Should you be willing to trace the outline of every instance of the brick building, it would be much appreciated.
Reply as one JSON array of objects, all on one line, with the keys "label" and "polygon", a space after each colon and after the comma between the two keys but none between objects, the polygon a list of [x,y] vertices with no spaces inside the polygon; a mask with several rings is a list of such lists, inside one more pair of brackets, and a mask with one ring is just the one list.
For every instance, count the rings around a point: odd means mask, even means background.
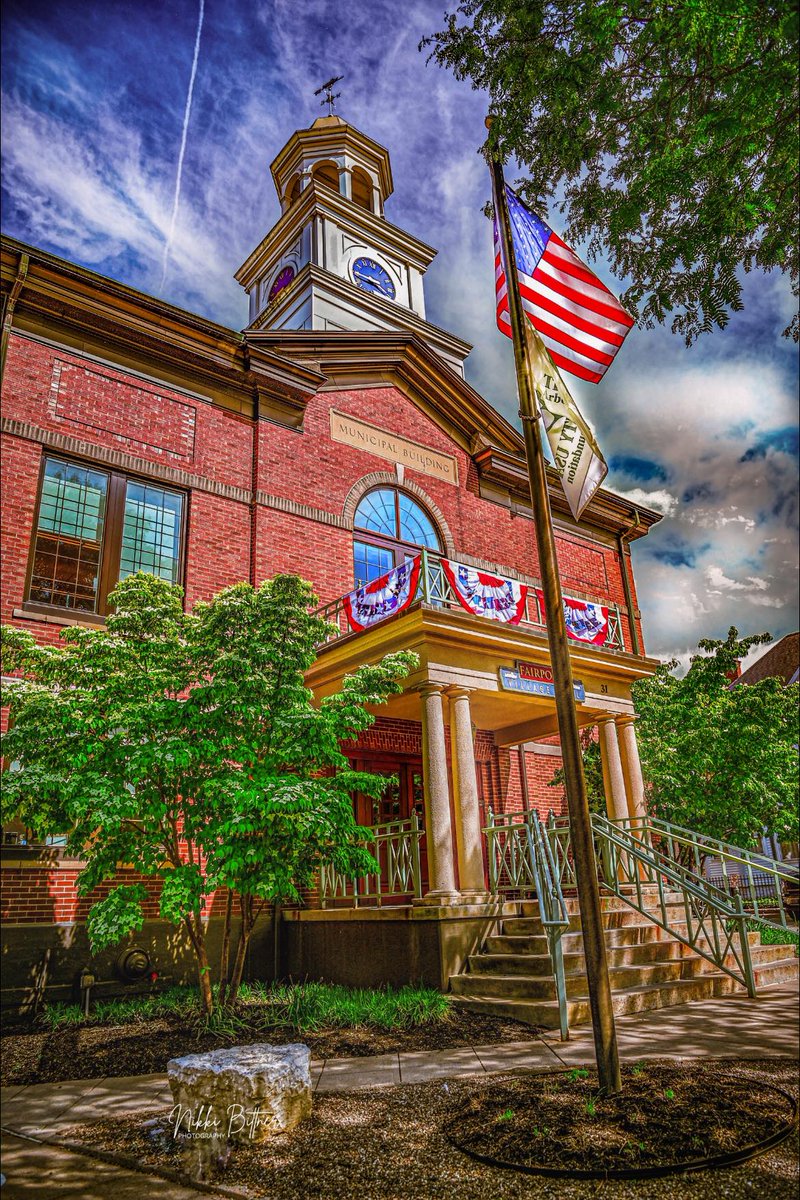
[{"label": "brick building", "polygon": [[[239,334],[11,239],[3,240],[2,618],[54,643],[68,624],[102,625],[107,595],[121,575],[145,568],[184,585],[188,607],[234,581],[293,571],[311,579],[338,632],[321,650],[308,682],[322,696],[356,665],[402,647],[416,650],[421,665],[351,753],[354,759],[391,777],[382,804],[358,816],[399,846],[420,825],[421,872],[384,879],[382,907],[363,887],[360,907],[352,907],[352,885],[328,878],[305,910],[284,915],[281,951],[283,968],[359,982],[423,977],[444,982],[488,919],[486,866],[481,830],[492,815],[561,807],[560,794],[547,786],[560,762],[522,437],[465,382],[466,343],[425,320],[423,277],[434,251],[384,218],[384,205],[393,190],[388,153],[335,115],[293,135],[271,167],[283,214],[235,275],[250,296],[250,324]],[[599,728],[609,811],[616,816],[641,813],[643,800],[629,686],[656,666],[644,651],[628,544],[646,534],[658,515],[601,489],[576,524],[554,474],[551,485],[562,584],[578,616],[594,613],[596,637],[577,624],[572,667],[580,683],[579,724]],[[77,867],[57,847],[30,846],[22,829],[8,827],[3,846],[5,961],[13,966],[3,997],[15,1001],[46,963],[51,995],[67,994],[73,973],[88,957],[83,923],[88,905],[73,890]],[[420,569],[408,607],[360,632],[351,628],[342,596],[414,560]],[[518,624],[486,619],[460,602],[445,567],[524,585]],[[155,914],[140,937],[164,977],[182,975],[181,956]],[[254,942],[253,973],[271,973],[270,931]],[[112,978],[110,961],[94,966],[97,976]]]}]

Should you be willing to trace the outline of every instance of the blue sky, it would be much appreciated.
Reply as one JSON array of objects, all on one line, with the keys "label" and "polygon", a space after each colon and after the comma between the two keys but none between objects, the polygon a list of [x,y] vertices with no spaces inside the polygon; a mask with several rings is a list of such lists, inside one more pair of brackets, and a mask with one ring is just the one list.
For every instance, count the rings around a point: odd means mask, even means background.
[{"label": "blue sky", "polygon": [[[235,328],[246,324],[246,299],[232,274],[279,216],[268,165],[288,137],[322,112],[312,92],[330,75],[343,74],[339,114],[390,149],[396,190],[387,205],[387,218],[440,250],[425,279],[429,319],[475,344],[467,364],[469,381],[511,420],[516,410],[510,343],[494,327],[491,230],[480,210],[490,194],[487,172],[477,151],[483,139],[486,98],[435,66],[417,48],[421,37],[441,27],[445,0],[421,0],[401,5],[392,0],[263,0],[205,0],[183,164],[180,197],[163,289],[161,283],[201,1],[5,0],[3,23],[3,231]],[[665,520],[632,549],[649,651],[686,660],[700,637],[724,637],[731,623],[745,633],[767,630],[777,637],[797,628],[797,347],[780,336],[794,309],[789,283],[782,276],[753,273],[745,278],[745,310],[689,349],[666,329],[634,330],[600,386],[567,379],[611,466],[607,486],[662,511]],[[615,292],[625,287],[600,262],[594,267]],[[561,229],[558,210],[543,215]]]}]

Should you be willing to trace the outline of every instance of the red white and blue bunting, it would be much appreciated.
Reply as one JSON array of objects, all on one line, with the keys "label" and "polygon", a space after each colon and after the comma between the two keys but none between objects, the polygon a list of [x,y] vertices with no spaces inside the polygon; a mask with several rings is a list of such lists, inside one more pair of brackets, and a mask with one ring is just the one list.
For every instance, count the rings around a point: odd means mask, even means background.
[{"label": "red white and blue bunting", "polygon": [[[609,609],[604,606],[570,597],[563,596],[565,622],[567,635],[574,640],[599,646],[606,643],[609,632]],[[542,613],[544,613],[544,602],[543,593],[537,588],[537,594]]]},{"label": "red white and blue bunting", "polygon": [[413,600],[416,593],[421,560],[419,555],[377,579],[353,591],[344,597],[343,604],[350,628],[357,631],[365,629],[407,608]]},{"label": "red white and blue bunting", "polygon": [[525,584],[493,575],[459,563],[441,559],[442,567],[455,595],[462,606],[474,615],[513,625],[519,622],[525,610],[528,588]]}]

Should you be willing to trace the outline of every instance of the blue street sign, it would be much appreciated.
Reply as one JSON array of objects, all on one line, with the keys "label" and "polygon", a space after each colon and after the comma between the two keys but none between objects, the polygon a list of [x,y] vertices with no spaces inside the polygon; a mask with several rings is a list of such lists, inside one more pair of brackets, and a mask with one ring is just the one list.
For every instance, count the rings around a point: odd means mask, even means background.
[{"label": "blue street sign", "polygon": [[[500,668],[499,672],[501,685],[504,689],[527,694],[551,697],[555,697],[555,688],[554,683],[537,680],[522,678],[518,671],[508,668]],[[583,702],[585,698],[585,688],[581,681],[573,680],[574,694],[576,702]]]}]

